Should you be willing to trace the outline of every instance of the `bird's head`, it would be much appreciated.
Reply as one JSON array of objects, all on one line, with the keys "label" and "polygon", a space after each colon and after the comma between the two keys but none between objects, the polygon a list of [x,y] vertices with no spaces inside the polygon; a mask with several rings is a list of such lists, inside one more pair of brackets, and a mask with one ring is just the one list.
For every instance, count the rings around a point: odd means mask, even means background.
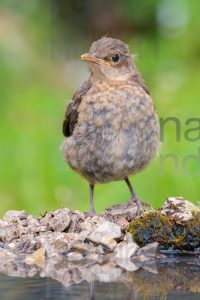
[{"label": "bird's head", "polygon": [[129,51],[128,46],[121,41],[117,39],[108,38],[104,37],[94,42],[93,42],[88,53],[82,55],[80,59],[87,61],[89,65],[92,77],[97,80],[103,80],[105,79],[113,81],[125,81],[129,79],[134,76],[134,72],[136,71],[132,56]]}]

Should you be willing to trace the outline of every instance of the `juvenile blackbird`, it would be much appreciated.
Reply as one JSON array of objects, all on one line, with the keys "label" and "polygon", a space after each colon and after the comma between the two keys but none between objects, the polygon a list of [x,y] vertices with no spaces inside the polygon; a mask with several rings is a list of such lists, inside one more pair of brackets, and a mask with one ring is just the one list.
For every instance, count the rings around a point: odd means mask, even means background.
[{"label": "juvenile blackbird", "polygon": [[84,177],[89,182],[90,188],[90,207],[89,216],[95,215],[93,201],[94,184],[98,183],[103,183],[120,180],[125,180],[131,193],[131,202],[136,203],[138,215],[142,210],[142,205],[137,196],[128,178],[129,175],[134,174],[144,169],[157,152],[159,147],[159,124],[149,92],[142,78],[135,65],[134,60],[129,51],[128,46],[118,39],[104,37],[94,42],[93,42],[88,53],[82,55],[81,59],[88,62],[91,75],[76,92],[72,100],[68,105],[66,109],[63,125],[63,132],[66,137],[62,145],[62,150],[66,161],[70,166],[74,170]]}]

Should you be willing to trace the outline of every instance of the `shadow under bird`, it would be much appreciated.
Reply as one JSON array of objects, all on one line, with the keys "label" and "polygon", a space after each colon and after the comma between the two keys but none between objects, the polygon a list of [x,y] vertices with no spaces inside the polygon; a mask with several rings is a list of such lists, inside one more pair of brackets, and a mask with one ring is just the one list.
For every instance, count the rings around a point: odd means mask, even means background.
[{"label": "shadow under bird", "polygon": [[131,193],[131,200],[128,202],[137,204],[137,213],[140,214],[142,210],[142,204],[135,192],[129,180],[128,176],[136,173],[145,168],[158,151],[159,147],[159,125],[158,120],[150,94],[140,74],[136,68],[133,57],[129,51],[128,46],[118,39],[104,37],[94,42],[93,42],[88,53],[82,55],[81,59],[89,63],[90,76],[76,92],[72,100],[68,105],[66,109],[63,125],[63,132],[66,137],[62,145],[62,150],[66,161],[70,166],[74,170],[84,177],[89,182],[90,188],[90,207],[89,216],[93,216],[95,213],[93,202],[93,197],[94,187],[96,183],[103,183],[120,180],[125,180]]}]

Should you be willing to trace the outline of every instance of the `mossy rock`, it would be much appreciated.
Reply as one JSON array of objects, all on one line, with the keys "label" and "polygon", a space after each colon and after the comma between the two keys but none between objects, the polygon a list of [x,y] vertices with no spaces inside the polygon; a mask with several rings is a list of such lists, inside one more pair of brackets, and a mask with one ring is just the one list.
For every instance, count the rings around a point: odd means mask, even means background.
[{"label": "mossy rock", "polygon": [[168,216],[156,210],[152,210],[154,211],[145,212],[143,216],[137,217],[131,222],[129,226],[129,231],[133,234],[133,239],[137,242],[139,246],[143,246],[149,243],[156,242],[160,243],[160,249],[175,249],[195,251],[200,247],[200,211],[192,211],[193,218],[187,221],[176,218],[172,216]]}]

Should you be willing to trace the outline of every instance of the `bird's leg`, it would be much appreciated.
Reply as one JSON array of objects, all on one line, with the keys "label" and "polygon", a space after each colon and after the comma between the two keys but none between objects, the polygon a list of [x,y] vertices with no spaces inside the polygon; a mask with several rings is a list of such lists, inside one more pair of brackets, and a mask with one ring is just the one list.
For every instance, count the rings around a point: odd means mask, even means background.
[{"label": "bird's leg", "polygon": [[125,179],[125,181],[131,193],[132,198],[131,199],[129,203],[127,204],[130,204],[130,202],[133,203],[135,203],[137,207],[137,209],[136,214],[139,215],[143,212],[142,205],[144,204],[146,206],[152,207],[151,206],[150,204],[145,202],[141,202],[137,196],[127,176]]},{"label": "bird's leg", "polygon": [[137,209],[136,214],[139,215],[141,214],[143,210],[142,208],[142,204],[141,202],[137,196],[127,176],[125,179],[125,181],[131,193],[132,198],[131,199],[129,203],[128,204],[131,202],[131,203],[135,203],[137,207]]},{"label": "bird's leg", "polygon": [[89,217],[93,217],[95,214],[94,205],[93,201],[94,189],[94,185],[90,184],[90,204]]},{"label": "bird's leg", "polygon": [[90,289],[89,300],[94,300],[94,291],[95,285],[94,287],[94,282],[90,282]]}]

